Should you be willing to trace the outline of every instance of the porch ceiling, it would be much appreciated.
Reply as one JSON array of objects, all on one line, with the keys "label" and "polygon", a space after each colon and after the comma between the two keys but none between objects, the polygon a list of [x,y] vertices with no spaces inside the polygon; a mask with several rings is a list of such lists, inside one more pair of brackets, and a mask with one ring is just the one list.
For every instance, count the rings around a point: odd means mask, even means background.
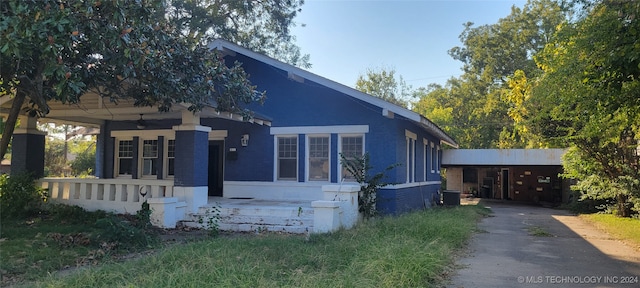
[{"label": "porch ceiling", "polygon": [[[182,111],[186,110],[188,106],[184,104],[178,104],[173,106],[171,111],[165,112],[159,112],[157,107],[135,107],[132,100],[122,100],[117,103],[106,101],[97,94],[91,93],[83,96],[81,102],[74,104],[65,104],[60,102],[54,101],[49,102],[50,111],[45,117],[38,120],[39,122],[48,123],[61,123],[92,127],[96,127],[102,124],[107,120],[116,121],[134,121],[140,119],[142,113],[143,120],[181,119]],[[227,112],[218,112],[212,107],[205,107],[200,113],[200,118],[220,118],[229,119],[237,121],[244,121],[241,115]],[[6,116],[13,100],[7,96],[0,97],[0,115]],[[250,121],[257,124],[271,126],[271,121],[258,116]],[[29,103],[25,103],[22,110],[22,114],[26,115],[26,109]]]}]

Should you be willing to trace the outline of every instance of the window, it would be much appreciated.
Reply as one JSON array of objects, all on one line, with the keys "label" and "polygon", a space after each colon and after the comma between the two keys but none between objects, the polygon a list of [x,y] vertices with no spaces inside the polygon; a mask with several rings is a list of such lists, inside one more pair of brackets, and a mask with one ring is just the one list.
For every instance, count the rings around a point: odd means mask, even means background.
[{"label": "window", "polygon": [[122,176],[126,175],[129,176],[132,174],[133,154],[133,140],[118,140],[118,149],[116,162],[117,168],[117,175]]},{"label": "window", "polygon": [[150,176],[157,175],[158,151],[158,140],[143,140],[142,147],[141,164],[142,162],[142,176]]},{"label": "window", "polygon": [[434,144],[435,143],[431,142],[430,150],[431,158],[430,166],[432,174],[433,173],[435,173],[435,169],[436,163],[435,165],[436,158]]},{"label": "window", "polygon": [[175,140],[168,140],[167,143],[167,167],[166,172],[167,170],[167,176],[174,176],[175,166]]},{"label": "window", "polygon": [[329,137],[309,137],[308,140],[309,145],[308,152],[309,181],[329,181]]},{"label": "window", "polygon": [[[341,153],[346,159],[348,161],[356,157],[362,157],[364,149],[363,148],[364,140],[362,135],[359,136],[345,136],[341,137]],[[344,180],[355,180],[354,176],[345,169],[347,168],[342,167],[342,171],[341,175]]]},{"label": "window", "polygon": [[410,183],[415,181],[415,174],[414,176],[415,170],[415,140],[407,136],[406,141],[406,147],[407,151],[406,156],[406,171],[407,175],[406,179],[406,183]]},{"label": "window", "polygon": [[293,136],[294,137],[277,137],[278,145],[277,176],[277,180],[297,180],[297,137]]},{"label": "window", "polygon": [[441,164],[440,160],[441,156],[441,150],[439,145],[437,146],[436,155],[436,168],[438,173],[440,172],[440,168]]},{"label": "window", "polygon": [[423,139],[423,165],[424,181],[427,181],[428,177],[427,176],[428,169],[427,171],[428,166],[429,156],[428,157],[429,151],[429,141],[425,139]]}]

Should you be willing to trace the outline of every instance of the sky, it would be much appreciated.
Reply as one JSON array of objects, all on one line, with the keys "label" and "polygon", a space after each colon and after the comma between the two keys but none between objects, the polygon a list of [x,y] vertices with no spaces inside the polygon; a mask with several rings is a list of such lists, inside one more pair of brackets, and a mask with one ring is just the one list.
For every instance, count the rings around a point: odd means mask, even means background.
[{"label": "sky", "polygon": [[431,83],[445,84],[447,79],[461,75],[462,62],[454,60],[447,51],[456,46],[463,46],[458,37],[463,31],[465,22],[474,22],[474,27],[486,24],[495,24],[499,19],[510,15],[512,5],[521,8],[526,4],[526,0],[306,0],[295,20],[298,24],[292,31],[303,54],[309,54],[312,66],[308,71],[348,86],[354,87],[358,76],[364,74],[369,69],[391,68],[396,70],[396,76],[401,76],[407,84],[414,88],[425,87]]}]

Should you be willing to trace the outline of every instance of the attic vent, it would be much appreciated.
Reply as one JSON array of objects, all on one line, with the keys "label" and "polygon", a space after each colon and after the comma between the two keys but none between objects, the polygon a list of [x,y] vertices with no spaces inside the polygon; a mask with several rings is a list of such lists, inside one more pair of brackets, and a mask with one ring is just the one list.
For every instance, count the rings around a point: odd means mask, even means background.
[{"label": "attic vent", "polygon": [[304,83],[304,78],[291,72],[288,72],[288,79],[290,79],[297,82],[302,83]]}]

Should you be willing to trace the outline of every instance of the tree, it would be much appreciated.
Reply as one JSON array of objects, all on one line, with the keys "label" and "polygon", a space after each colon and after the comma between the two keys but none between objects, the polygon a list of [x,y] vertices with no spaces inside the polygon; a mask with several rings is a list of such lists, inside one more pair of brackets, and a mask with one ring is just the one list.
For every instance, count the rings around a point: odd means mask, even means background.
[{"label": "tree", "polygon": [[443,89],[420,94],[419,106],[428,110],[439,107],[452,107],[452,114],[448,123],[434,122],[450,133],[462,147],[469,148],[504,148],[525,147],[537,143],[534,139],[525,139],[531,135],[518,130],[521,125],[516,123],[509,115],[515,108],[506,95],[511,89],[508,82],[518,69],[528,75],[535,75],[540,72],[532,56],[542,49],[552,36],[556,26],[564,21],[569,13],[566,8],[551,0],[528,1],[522,9],[513,6],[511,13],[494,24],[474,27],[472,23],[466,23],[460,37],[463,46],[452,48],[448,53],[455,59],[463,63],[463,76],[449,80]]},{"label": "tree", "polygon": [[108,101],[116,102],[121,99],[133,98],[136,106],[157,106],[160,111],[167,111],[175,103],[188,103],[190,111],[198,111],[206,105],[215,103],[218,110],[239,112],[250,118],[251,112],[243,108],[243,103],[264,101],[264,93],[257,92],[238,63],[226,65],[218,54],[192,38],[184,37],[181,30],[165,17],[169,9],[163,0],[76,1],[36,0],[6,0],[0,2],[1,19],[0,24],[0,96],[9,95],[14,98],[0,143],[0,155],[4,156],[23,103],[29,102],[29,115],[44,117],[49,112],[48,101],[59,101],[72,104],[80,101],[81,96],[89,91],[96,92]]},{"label": "tree", "polygon": [[408,100],[407,98],[411,96],[411,87],[405,83],[400,75],[396,81],[395,69],[391,68],[372,69],[368,68],[365,75],[359,75],[355,85],[355,89],[379,98],[402,107],[407,108],[408,104]]},{"label": "tree", "polygon": [[637,36],[640,31],[640,3],[635,1],[598,1],[588,6],[586,16],[575,23],[565,23],[559,30],[554,41],[549,43],[536,58],[539,65],[544,71],[532,89],[527,109],[539,112],[527,118],[528,125],[548,141],[570,145],[572,150],[564,160],[565,175],[578,180],[574,188],[582,192],[584,197],[595,199],[612,198],[615,202],[615,209],[618,215],[628,217],[633,211],[640,212],[640,68],[640,48],[637,44]]},{"label": "tree", "polygon": [[244,1],[224,0],[172,0],[168,16],[172,23],[186,36],[200,43],[206,43],[216,38],[220,38],[228,40],[258,52],[264,53],[289,64],[306,68],[311,68],[308,54],[303,55],[299,47],[294,44],[295,36],[290,34],[290,27],[297,25],[293,20],[303,5],[304,0],[291,0],[287,1],[275,0],[248,0]]}]

